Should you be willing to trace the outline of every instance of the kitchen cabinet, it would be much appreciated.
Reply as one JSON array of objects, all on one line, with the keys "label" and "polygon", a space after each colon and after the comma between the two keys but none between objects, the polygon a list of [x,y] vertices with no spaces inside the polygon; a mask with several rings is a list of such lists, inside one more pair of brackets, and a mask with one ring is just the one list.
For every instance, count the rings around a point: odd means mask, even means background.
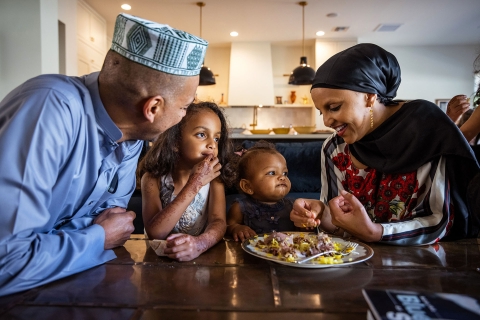
[{"label": "kitchen cabinet", "polygon": [[107,49],[106,44],[106,21],[87,4],[81,1],[77,1],[77,63],[78,75],[82,75],[101,70]]},{"label": "kitchen cabinet", "polygon": [[78,39],[77,43],[78,57],[78,67],[79,75],[82,75],[97,71],[100,71],[101,67],[102,67],[105,56],[105,52],[100,52],[92,48],[86,43],[82,40]]}]

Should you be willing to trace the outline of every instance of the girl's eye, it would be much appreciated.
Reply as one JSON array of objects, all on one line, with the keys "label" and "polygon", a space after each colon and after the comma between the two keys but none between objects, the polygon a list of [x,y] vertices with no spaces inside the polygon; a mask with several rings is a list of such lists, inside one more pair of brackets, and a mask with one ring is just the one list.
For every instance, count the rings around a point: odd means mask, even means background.
[{"label": "girl's eye", "polygon": [[266,174],[269,175],[275,175],[275,171],[270,171]]},{"label": "girl's eye", "polygon": [[215,142],[217,142],[218,143],[220,139],[221,138],[214,138]]},{"label": "girl's eye", "polygon": [[199,132],[201,133],[197,133],[196,136],[203,138],[207,137],[206,136],[204,132]]},{"label": "girl's eye", "polygon": [[283,172],[284,177],[285,176],[288,176],[288,172]]}]

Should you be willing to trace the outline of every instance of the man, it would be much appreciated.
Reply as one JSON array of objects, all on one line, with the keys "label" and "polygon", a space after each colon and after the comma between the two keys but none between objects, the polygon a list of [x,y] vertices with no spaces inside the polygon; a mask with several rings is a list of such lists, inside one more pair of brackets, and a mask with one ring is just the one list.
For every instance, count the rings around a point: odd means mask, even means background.
[{"label": "man", "polygon": [[181,120],[188,105],[193,101],[199,81],[199,74],[207,46],[207,41],[167,26],[122,14],[117,17],[112,46],[106,57],[102,70],[79,78],[56,75],[43,75],[29,80],[8,94],[0,104],[0,218],[0,296],[28,289],[87,269],[115,258],[112,248],[123,245],[133,230],[134,212],[124,210],[135,187],[135,171],[143,140],[152,140],[165,130]]}]

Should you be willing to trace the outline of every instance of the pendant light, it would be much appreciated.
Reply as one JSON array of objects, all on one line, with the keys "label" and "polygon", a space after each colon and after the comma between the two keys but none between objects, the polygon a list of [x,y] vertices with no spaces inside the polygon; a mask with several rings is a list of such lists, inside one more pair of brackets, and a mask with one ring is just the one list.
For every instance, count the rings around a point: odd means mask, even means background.
[{"label": "pendant light", "polygon": [[304,25],[304,9],[308,2],[303,1],[298,3],[302,8],[302,56],[300,59],[300,66],[294,69],[289,78],[288,84],[293,85],[312,85],[315,75],[315,71],[307,64],[307,57],[305,56],[304,33],[305,26]]},{"label": "pendant light", "polygon": [[[215,77],[212,71],[208,67],[203,64],[202,65],[199,76],[200,80],[199,81],[199,86],[215,85],[216,84]],[[203,2],[196,2],[197,6],[199,6],[200,10],[200,37],[202,37],[202,9],[205,5],[205,3]]]}]

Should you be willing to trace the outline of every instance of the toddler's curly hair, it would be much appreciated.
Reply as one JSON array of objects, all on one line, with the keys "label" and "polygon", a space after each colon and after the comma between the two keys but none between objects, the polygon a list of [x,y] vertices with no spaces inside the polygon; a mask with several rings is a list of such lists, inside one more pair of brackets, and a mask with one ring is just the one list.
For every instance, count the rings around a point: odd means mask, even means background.
[{"label": "toddler's curly hair", "polygon": [[233,177],[233,184],[239,192],[243,192],[242,191],[239,185],[242,179],[248,179],[251,172],[252,168],[255,168],[254,159],[260,154],[268,153],[271,154],[280,154],[280,152],[276,150],[276,148],[274,144],[264,140],[260,140],[254,144],[251,148],[247,149],[240,148],[235,152],[236,156],[231,159],[228,165],[229,169],[234,172]]}]

